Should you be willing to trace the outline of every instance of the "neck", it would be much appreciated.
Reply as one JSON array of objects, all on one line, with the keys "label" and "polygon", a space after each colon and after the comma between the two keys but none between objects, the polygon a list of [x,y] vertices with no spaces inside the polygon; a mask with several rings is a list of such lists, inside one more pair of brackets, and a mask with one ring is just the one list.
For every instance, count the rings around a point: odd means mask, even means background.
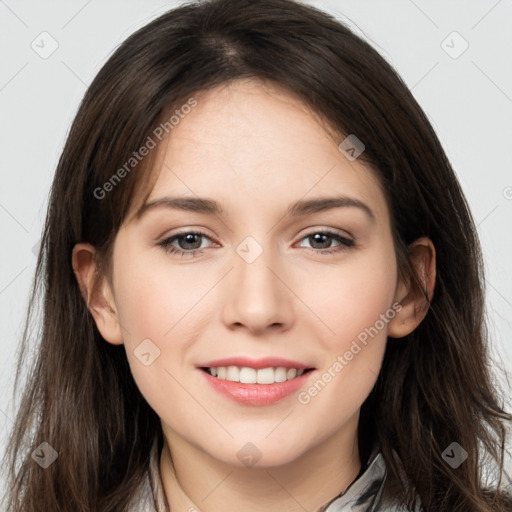
[{"label": "neck", "polygon": [[357,417],[355,422],[321,443],[288,464],[269,467],[243,467],[227,464],[212,457],[187,442],[175,433],[166,434],[160,462],[160,470],[165,493],[172,512],[237,512],[241,510],[252,512],[264,510],[268,512],[313,512],[342,492],[354,481],[361,467],[357,441]]}]

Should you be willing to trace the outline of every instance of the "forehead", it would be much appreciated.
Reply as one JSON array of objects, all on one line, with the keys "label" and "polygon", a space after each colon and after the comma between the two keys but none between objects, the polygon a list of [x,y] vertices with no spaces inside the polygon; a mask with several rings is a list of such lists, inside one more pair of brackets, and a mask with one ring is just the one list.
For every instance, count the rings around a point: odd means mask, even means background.
[{"label": "forehead", "polygon": [[243,208],[261,216],[263,207],[269,213],[274,203],[279,210],[300,198],[340,195],[348,195],[370,204],[379,216],[387,217],[387,209],[383,192],[373,170],[360,161],[347,159],[337,146],[344,137],[337,137],[316,114],[297,98],[279,87],[252,80],[240,80],[193,95],[198,104],[182,116],[159,149],[156,181],[146,201],[148,203],[165,196],[184,196],[213,197],[226,208],[226,214],[235,214],[237,208]]}]

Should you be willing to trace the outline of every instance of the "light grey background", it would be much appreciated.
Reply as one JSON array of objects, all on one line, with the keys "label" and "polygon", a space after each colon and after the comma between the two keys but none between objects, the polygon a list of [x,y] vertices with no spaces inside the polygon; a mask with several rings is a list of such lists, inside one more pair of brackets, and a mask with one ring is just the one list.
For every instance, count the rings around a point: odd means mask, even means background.
[{"label": "light grey background", "polygon": [[[366,39],[397,69],[430,119],[452,163],[470,203],[482,242],[487,270],[487,302],[494,357],[512,372],[512,275],[511,267],[512,169],[512,0],[449,1],[403,0],[390,1],[350,0],[313,0],[306,2],[335,14]],[[23,1],[0,0],[0,185],[0,325],[2,334],[0,368],[0,448],[3,452],[7,432],[11,427],[17,405],[10,402],[16,354],[36,259],[32,249],[38,242],[47,204],[47,195],[65,138],[79,103],[88,85],[116,46],[135,30],[166,10],[183,2],[110,0]],[[59,46],[50,56],[44,55],[54,44]]]}]

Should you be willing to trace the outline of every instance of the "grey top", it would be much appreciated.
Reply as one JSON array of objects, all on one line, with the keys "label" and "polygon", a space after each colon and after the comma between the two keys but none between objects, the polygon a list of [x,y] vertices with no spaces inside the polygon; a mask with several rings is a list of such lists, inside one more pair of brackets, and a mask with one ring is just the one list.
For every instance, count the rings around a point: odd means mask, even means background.
[{"label": "grey top", "polygon": [[[321,507],[317,512],[403,512],[407,510],[403,505],[383,503],[382,498],[382,493],[387,474],[384,460],[380,451],[380,443],[374,442],[368,461],[362,468],[357,478],[341,493]],[[150,456],[150,464],[149,471],[139,495],[135,496],[128,512],[171,512],[168,505],[165,495],[159,469],[160,455],[156,439],[155,439]],[[172,512],[201,512],[196,508],[190,507],[182,510]],[[422,508],[418,497],[414,512],[422,512]]]}]

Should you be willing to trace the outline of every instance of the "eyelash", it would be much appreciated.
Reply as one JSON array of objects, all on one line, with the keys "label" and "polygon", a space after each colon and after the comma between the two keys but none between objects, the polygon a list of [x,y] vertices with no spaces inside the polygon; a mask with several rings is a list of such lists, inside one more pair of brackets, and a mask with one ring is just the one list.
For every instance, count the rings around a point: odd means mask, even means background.
[{"label": "eyelash", "polygon": [[[341,244],[332,249],[319,249],[309,248],[319,254],[325,255],[345,251],[355,246],[355,241],[342,236],[335,232],[328,230],[317,230],[305,235],[301,240],[308,238],[316,234],[322,234],[334,239]],[[172,242],[187,235],[195,235],[207,238],[211,240],[205,233],[198,231],[186,231],[172,236],[158,243],[157,245],[163,247],[166,253],[175,254],[182,257],[188,255],[195,257],[204,250],[202,249],[197,249],[186,251],[175,247],[171,245]]]}]

